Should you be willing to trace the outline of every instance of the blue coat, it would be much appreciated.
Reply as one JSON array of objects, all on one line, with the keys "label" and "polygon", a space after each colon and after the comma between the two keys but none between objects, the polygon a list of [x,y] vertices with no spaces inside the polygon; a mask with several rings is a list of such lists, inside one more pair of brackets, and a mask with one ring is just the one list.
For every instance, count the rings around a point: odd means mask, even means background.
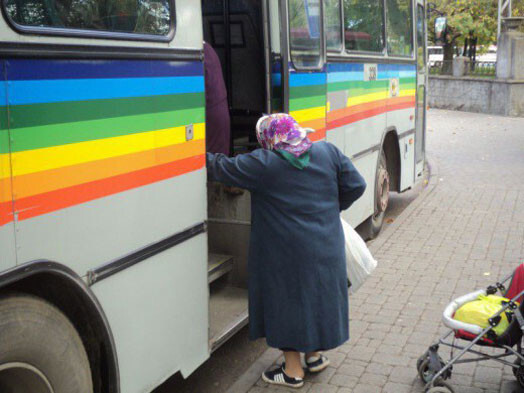
[{"label": "blue coat", "polygon": [[309,166],[302,170],[297,169],[275,152],[261,149],[231,158],[221,154],[207,153],[208,179],[251,191],[252,211],[252,223],[248,264],[249,318],[250,339],[265,337],[269,346],[277,348],[288,348],[303,352],[335,348],[349,339],[347,275],[345,261],[344,238],[339,214],[361,196],[365,189],[365,182],[348,158],[330,143],[321,142],[313,144]]}]

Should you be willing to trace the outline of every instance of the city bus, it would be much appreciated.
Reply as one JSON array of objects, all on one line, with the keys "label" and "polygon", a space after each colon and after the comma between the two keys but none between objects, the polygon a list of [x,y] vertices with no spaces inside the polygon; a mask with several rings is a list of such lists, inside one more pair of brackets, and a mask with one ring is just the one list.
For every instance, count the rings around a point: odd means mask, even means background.
[{"label": "city bus", "polygon": [[256,149],[255,124],[261,113],[288,112],[303,126],[314,128],[311,140],[332,142],[350,158],[367,182],[366,192],[343,216],[370,239],[380,232],[390,193],[407,191],[421,178],[424,166],[426,114],[426,24],[424,0],[416,0],[4,0],[0,20],[0,44],[2,75],[0,130],[0,390],[15,393],[148,393],[176,372],[188,377],[211,353],[248,322],[246,270],[250,225],[250,199],[248,193],[233,193],[216,184],[207,184],[205,160],[206,132],[203,40],[213,46],[221,62],[230,110],[232,155]]}]

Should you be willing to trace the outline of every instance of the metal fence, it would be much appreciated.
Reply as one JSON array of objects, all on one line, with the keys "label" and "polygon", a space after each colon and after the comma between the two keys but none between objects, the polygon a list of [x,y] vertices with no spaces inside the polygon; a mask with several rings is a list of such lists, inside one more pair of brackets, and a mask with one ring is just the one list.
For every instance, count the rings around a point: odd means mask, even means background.
[{"label": "metal fence", "polygon": [[429,71],[430,75],[452,75],[452,60],[438,60],[436,61],[431,61],[429,64]]},{"label": "metal fence", "polygon": [[475,61],[468,64],[467,70],[467,74],[473,76],[479,76],[494,77],[496,73],[496,62],[480,61]]},{"label": "metal fence", "polygon": [[[496,73],[496,62],[482,61],[468,61],[465,75],[469,76],[488,77],[494,77]],[[429,71],[430,75],[453,75],[453,60],[439,60],[437,61],[431,61],[429,64]]]}]

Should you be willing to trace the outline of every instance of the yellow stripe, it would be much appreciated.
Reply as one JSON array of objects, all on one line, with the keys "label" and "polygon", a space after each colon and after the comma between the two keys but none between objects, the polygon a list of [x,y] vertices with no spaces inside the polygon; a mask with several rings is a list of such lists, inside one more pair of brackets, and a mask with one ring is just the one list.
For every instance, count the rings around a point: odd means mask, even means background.
[{"label": "yellow stripe", "polygon": [[0,154],[0,169],[5,168],[5,171],[0,171],[0,179],[6,178],[10,177],[9,171],[6,169],[11,167],[10,166],[9,154],[7,153],[3,154]]},{"label": "yellow stripe", "polygon": [[378,92],[361,95],[354,97],[349,97],[347,100],[347,106],[352,106],[371,102],[380,100],[385,99],[389,97],[389,92],[390,91],[386,90],[384,91]]},{"label": "yellow stripe", "polygon": [[402,90],[401,88],[399,95],[400,97],[409,96],[415,96],[416,94],[416,89]]},{"label": "yellow stripe", "polygon": [[326,106],[320,106],[322,107],[317,107],[300,110],[290,112],[290,115],[299,123],[311,120],[315,120],[317,119],[324,118],[326,114]]},{"label": "yellow stripe", "polygon": [[[12,154],[13,168],[13,176],[17,176],[37,172],[113,157],[124,155],[186,142],[186,135],[185,126],[171,128],[116,137],[63,145],[33,150],[17,152]],[[205,138],[205,123],[194,124],[194,140]],[[0,157],[2,165],[7,162],[8,157]]]}]

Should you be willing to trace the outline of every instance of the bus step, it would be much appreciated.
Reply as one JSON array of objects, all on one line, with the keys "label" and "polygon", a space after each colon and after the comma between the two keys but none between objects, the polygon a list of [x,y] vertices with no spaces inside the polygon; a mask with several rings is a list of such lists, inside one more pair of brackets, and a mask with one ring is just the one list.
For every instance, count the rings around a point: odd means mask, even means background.
[{"label": "bus step", "polygon": [[211,289],[209,308],[209,342],[211,353],[216,350],[232,336],[248,323],[248,294],[246,289],[226,286],[217,289]]},{"label": "bus step", "polygon": [[233,257],[228,255],[216,254],[210,253],[208,256],[208,284],[216,280],[232,270],[233,266]]}]

